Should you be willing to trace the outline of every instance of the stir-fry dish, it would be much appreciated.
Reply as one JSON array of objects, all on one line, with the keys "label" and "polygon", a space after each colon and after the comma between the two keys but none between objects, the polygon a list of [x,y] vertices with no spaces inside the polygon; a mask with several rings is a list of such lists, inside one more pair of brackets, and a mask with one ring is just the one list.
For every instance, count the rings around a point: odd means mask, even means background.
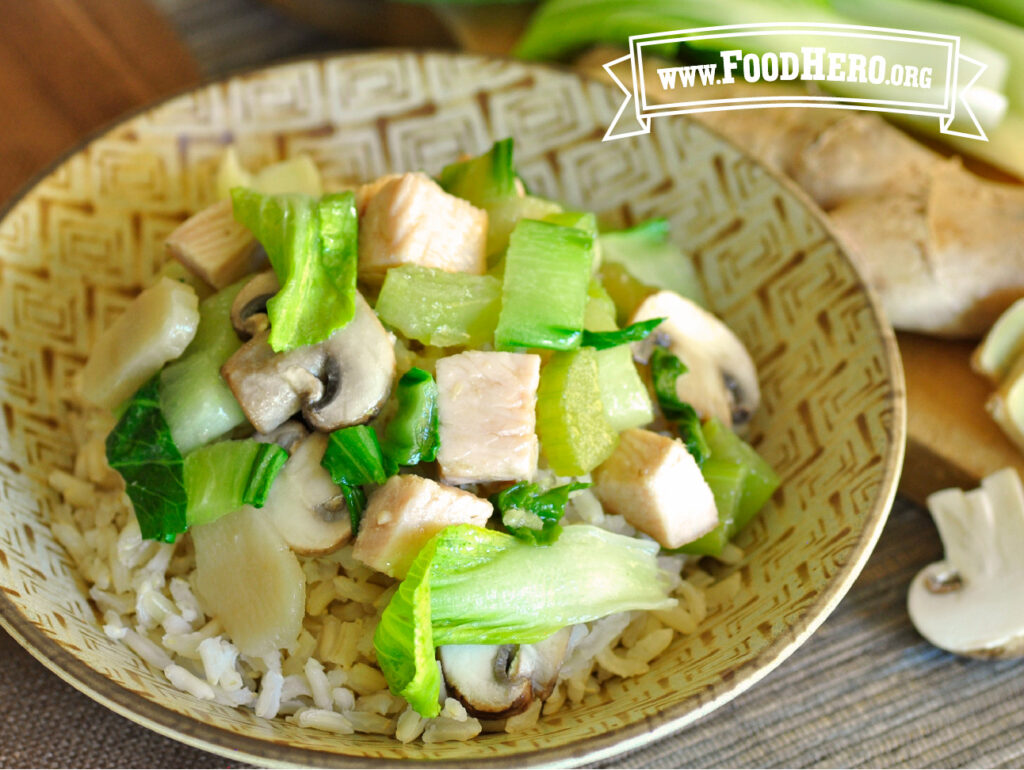
[{"label": "stir-fry dish", "polygon": [[708,309],[689,258],[670,242],[666,220],[651,220],[625,230],[603,231],[594,215],[528,193],[513,164],[511,139],[480,156],[455,161],[434,178],[420,172],[388,175],[351,190],[324,193],[317,168],[304,156],[249,173],[230,150],[219,169],[220,201],[186,220],[167,238],[168,266],[98,339],[78,381],[79,454],[73,472],[50,475],[67,504],[56,511],[54,529],[85,577],[105,631],[164,673],[169,683],[197,697],[335,733],[374,732],[406,741],[468,740],[484,730],[526,730],[537,720],[600,693],[606,680],[643,674],[672,644],[740,590],[735,535],[764,505],[780,482],[768,464],[741,438],[761,399],[755,365],[739,338]]}]

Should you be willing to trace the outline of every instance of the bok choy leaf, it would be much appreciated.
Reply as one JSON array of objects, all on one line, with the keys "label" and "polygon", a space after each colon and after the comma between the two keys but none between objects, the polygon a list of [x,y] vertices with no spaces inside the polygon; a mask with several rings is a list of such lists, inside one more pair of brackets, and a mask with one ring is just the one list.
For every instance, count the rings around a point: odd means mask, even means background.
[{"label": "bok choy leaf", "polygon": [[435,646],[449,644],[480,644],[533,643],[564,627],[629,610],[669,609],[676,601],[668,597],[668,582],[656,564],[657,544],[627,537],[585,525],[567,526],[555,544],[536,547],[503,533],[470,525],[457,525],[442,530],[423,547],[381,617],[374,639],[377,658],[391,691],[407,700],[418,713],[429,718],[439,713],[440,675],[435,660]]},{"label": "bok choy leaf", "polygon": [[123,477],[143,538],[173,543],[177,535],[186,530],[186,510],[188,501],[184,481],[183,458],[173,440],[169,427],[160,409],[159,376],[154,376],[130,398],[118,422],[106,439],[106,453],[109,465]]},{"label": "bok choy leaf", "polygon": [[301,346],[319,343],[347,324],[354,317],[355,305],[358,221],[353,193],[347,192],[326,195],[319,199],[304,194],[263,195],[247,188],[235,188],[232,193],[235,218],[247,227],[264,247],[282,288],[267,304],[271,328],[269,344],[276,353]]}]

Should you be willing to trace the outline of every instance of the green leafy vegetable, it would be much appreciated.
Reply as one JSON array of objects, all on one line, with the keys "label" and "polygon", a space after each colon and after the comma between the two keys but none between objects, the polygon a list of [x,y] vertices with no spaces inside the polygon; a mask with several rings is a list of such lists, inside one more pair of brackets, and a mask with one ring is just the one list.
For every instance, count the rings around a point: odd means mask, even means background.
[{"label": "green leafy vegetable", "polygon": [[656,396],[663,412],[668,419],[673,420],[686,415],[686,404],[677,397],[676,382],[679,377],[687,373],[688,369],[680,359],[662,347],[655,347],[650,358],[650,367]]},{"label": "green leafy vegetable", "polygon": [[399,380],[396,391],[399,409],[384,431],[383,453],[394,464],[407,466],[434,460],[439,446],[437,401],[438,397],[437,384],[429,373],[415,366],[405,373]]},{"label": "green leafy vegetable", "polygon": [[513,139],[507,138],[495,142],[491,149],[479,156],[444,166],[438,180],[440,185],[447,192],[468,201],[479,208],[487,208],[492,204],[517,195]]},{"label": "green leafy vegetable", "polygon": [[740,527],[737,517],[747,476],[749,471],[749,466],[711,456],[701,467],[701,472],[713,494],[719,522],[714,530],[674,551],[687,554],[719,556],[728,542],[734,537]]},{"label": "green leafy vegetable", "polygon": [[744,480],[743,493],[736,512],[736,532],[743,528],[767,502],[781,482],[780,477],[759,453],[716,418],[710,418],[703,427],[704,434],[714,458],[733,462],[746,467],[747,474]]},{"label": "green leafy vegetable", "polygon": [[712,453],[703,434],[702,424],[694,408],[689,404],[684,402],[675,419],[678,432],[684,444],[699,466],[703,465]]},{"label": "green leafy vegetable", "polygon": [[598,352],[590,348],[582,348],[575,351],[560,352],[553,355],[542,369],[537,393],[536,412],[536,429],[542,449],[551,469],[561,476],[576,476],[588,473],[611,455],[618,443],[618,433],[611,426],[606,416],[602,400]]},{"label": "green leafy vegetable", "polygon": [[321,464],[329,473],[334,483],[340,487],[350,513],[353,535],[357,532],[366,503],[366,497],[362,487],[367,484],[383,484],[392,471],[387,459],[383,454],[375,432],[365,424],[342,428],[331,433]]},{"label": "green leafy vegetable", "polygon": [[131,397],[115,427],[106,439],[106,453],[109,465],[123,476],[143,538],[172,543],[178,534],[186,530],[187,495],[184,480],[183,457],[173,441],[169,427],[160,410],[159,397],[159,377],[153,377]]},{"label": "green leafy vegetable", "polygon": [[[619,267],[629,277],[653,291],[659,289],[672,290],[702,306],[706,305],[703,288],[691,259],[669,240],[669,229],[667,220],[659,218],[646,221],[626,230],[604,233],[598,238],[603,262],[602,272],[613,276],[615,267]],[[619,284],[625,280],[619,277]]]},{"label": "green leafy vegetable", "polygon": [[471,347],[479,347],[492,341],[501,305],[501,280],[491,275],[474,275],[412,265],[388,269],[375,308],[380,319],[406,336],[432,346],[465,345]]},{"label": "green leafy vegetable", "polygon": [[264,247],[282,288],[267,304],[271,327],[269,343],[274,351],[278,352],[321,342],[352,319],[355,308],[357,241],[358,221],[354,194],[350,192],[327,195],[319,199],[304,195],[262,195],[247,188],[235,188],[232,192],[235,218],[250,229]]},{"label": "green leafy vegetable", "polygon": [[339,484],[340,489],[350,515],[351,530],[354,536],[358,532],[363,513],[367,503],[367,498],[365,492],[361,486],[355,486],[347,484]]},{"label": "green leafy vegetable", "polygon": [[[608,424],[617,432],[650,423],[654,416],[651,402],[647,388],[641,377],[633,360],[631,349],[627,346],[616,346],[596,351],[601,401]],[[588,290],[588,299],[584,323],[584,339],[589,333],[604,332],[616,332],[616,305],[599,282],[592,280]]]},{"label": "green leafy vegetable", "polygon": [[249,279],[245,278],[202,301],[199,306],[200,319],[195,336],[181,357],[167,365],[160,374],[160,396],[161,410],[168,424],[176,446],[184,454],[221,436],[245,422],[245,415],[220,373],[221,366],[242,344],[230,322],[230,310],[235,297]]},{"label": "green leafy vegetable", "polygon": [[537,484],[522,481],[492,496],[490,501],[502,513],[502,522],[508,532],[519,539],[538,545],[548,545],[557,540],[563,529],[559,523],[564,514],[569,495],[574,491],[590,487],[588,483],[575,482],[542,492]]},{"label": "green leafy vegetable", "polygon": [[270,443],[258,443],[258,448],[252,461],[250,472],[242,497],[242,502],[260,509],[265,503],[271,487],[277,475],[288,460],[288,453],[278,445]]},{"label": "green leafy vegetable", "polygon": [[446,527],[423,547],[381,617],[374,636],[377,659],[392,692],[406,699],[419,714],[429,717],[439,714],[440,679],[435,659],[435,645],[530,643],[546,638],[561,628],[626,610],[665,609],[675,604],[668,596],[667,583],[656,562],[657,544],[582,525],[567,526],[557,541],[548,546],[534,546],[504,533],[469,525]]},{"label": "green leafy vegetable", "polygon": [[[521,57],[536,60],[561,58],[598,43],[622,46],[630,36],[684,29],[770,22],[779,25],[803,22],[858,25],[937,32],[958,37],[961,50],[987,67],[966,96],[967,103],[985,128],[988,142],[943,133],[941,140],[957,150],[983,158],[1017,176],[1024,174],[1024,103],[1021,84],[1024,80],[1024,29],[972,10],[926,0],[732,0],[723,3],[705,0],[549,0],[539,6],[514,53]],[[826,79],[816,85],[843,96],[890,101],[905,98],[905,88],[886,79],[863,84],[848,80]],[[744,37],[743,52],[757,55],[813,45],[808,32],[800,31],[786,37],[751,34]],[[1020,4],[1012,0],[955,0],[962,4],[978,5],[993,14],[1015,20],[1021,18]],[[735,38],[708,37],[687,44],[705,50],[737,45]],[[923,130],[934,132],[934,127],[919,116],[893,116]],[[886,54],[879,44],[864,40],[866,58]]]},{"label": "green leafy vegetable", "polygon": [[494,143],[491,149],[479,156],[451,164],[443,169],[439,177],[439,182],[446,191],[468,201],[488,213],[488,227],[486,249],[488,255],[500,254],[508,245],[510,234],[518,221],[525,218],[541,219],[544,215],[562,210],[558,204],[528,195],[520,196],[516,183],[517,175],[514,163],[513,140],[509,138]]},{"label": "green leafy vegetable", "polygon": [[519,221],[512,233],[505,259],[501,312],[495,334],[495,343],[497,348],[538,347],[565,350],[577,348],[581,340],[593,251],[593,237],[584,231],[553,224],[525,219]]},{"label": "green leafy vegetable", "polygon": [[635,323],[620,330],[599,332],[583,330],[581,345],[587,347],[592,347],[598,350],[603,350],[624,344],[644,340],[666,319],[656,318]]},{"label": "green leafy vegetable", "polygon": [[681,438],[699,466],[712,454],[704,437],[700,420],[694,408],[688,403],[680,400],[677,395],[676,384],[678,377],[686,373],[687,368],[680,359],[663,348],[655,347],[650,359],[650,365],[655,392],[664,416],[675,423]]},{"label": "green leafy vegetable", "polygon": [[321,464],[330,474],[335,484],[343,485],[383,484],[389,475],[385,467],[385,460],[375,433],[372,429],[365,425],[354,425],[331,432]]},{"label": "green leafy vegetable", "polygon": [[204,446],[189,453],[184,460],[184,481],[188,499],[186,518],[189,526],[208,524],[247,505],[262,507],[273,482],[288,458],[287,452],[278,445],[247,440],[224,441]]}]

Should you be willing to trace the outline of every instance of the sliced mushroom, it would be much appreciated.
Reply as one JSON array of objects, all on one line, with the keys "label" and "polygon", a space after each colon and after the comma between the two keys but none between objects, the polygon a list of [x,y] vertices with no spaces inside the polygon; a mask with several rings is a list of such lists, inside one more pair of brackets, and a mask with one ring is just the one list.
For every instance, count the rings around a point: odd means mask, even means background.
[{"label": "sliced mushroom", "polygon": [[532,683],[533,697],[542,700],[550,695],[555,686],[561,666],[565,659],[572,631],[572,627],[566,627],[542,641],[527,645],[520,645],[518,652],[513,658],[507,674],[512,678],[529,677]]},{"label": "sliced mushroom", "polygon": [[395,358],[392,340],[366,301],[357,293],[355,315],[348,324],[322,343],[302,347],[283,353],[274,353],[267,342],[268,332],[261,332],[241,347],[223,366],[221,372],[252,425],[261,433],[269,433],[301,409],[304,417],[315,428],[322,431],[331,431],[343,426],[365,422],[373,417],[387,398],[395,372]]},{"label": "sliced mushroom", "polygon": [[368,304],[358,293],[354,318],[324,343],[326,353],[322,368],[318,373],[323,384],[323,390],[319,397],[304,404],[303,415],[314,428],[324,431],[330,431],[342,426],[363,423],[375,416],[389,395],[395,373],[396,363],[393,340]]},{"label": "sliced mushroom", "polygon": [[279,290],[280,286],[276,275],[273,270],[267,270],[256,275],[245,284],[236,296],[231,309],[231,322],[240,339],[247,340],[269,328],[269,320],[267,314],[267,303]]},{"label": "sliced mushroom", "polygon": [[1004,658],[1024,656],[1024,613],[1015,591],[1024,579],[1024,565],[1020,559],[1024,543],[1024,488],[1016,469],[1006,468],[984,477],[980,488],[965,492],[959,489],[947,489],[929,495],[927,504],[937,526],[945,552],[945,558],[922,569],[912,581],[908,594],[908,612],[915,627],[931,644],[956,654],[981,658]]},{"label": "sliced mushroom", "polygon": [[349,541],[352,533],[349,512],[343,501],[340,488],[333,483],[329,474],[320,464],[327,444],[327,435],[312,433],[297,443],[292,454],[275,480],[262,510],[283,539],[294,552],[304,555],[321,555],[333,552]]},{"label": "sliced mushroom", "polygon": [[441,664],[449,696],[457,698],[464,705],[471,716],[490,719],[509,717],[523,712],[533,699],[532,682],[529,678],[510,679],[507,674],[507,667],[516,649],[516,645],[443,645],[438,650]]},{"label": "sliced mushroom", "polygon": [[321,345],[301,347],[283,354],[275,354],[267,341],[269,333],[265,331],[255,336],[235,352],[221,368],[221,373],[252,425],[261,433],[270,433],[302,408],[302,400],[283,374],[290,369],[302,368],[308,371],[319,371],[324,357]]},{"label": "sliced mushroom", "polygon": [[755,365],[742,342],[722,321],[695,303],[671,291],[660,291],[645,299],[633,314],[631,323],[662,317],[666,319],[644,343],[635,343],[634,353],[645,361],[653,344],[667,343],[669,350],[687,366],[688,372],[678,378],[676,385],[678,398],[693,405],[702,418],[716,417],[729,427],[740,428],[745,426],[760,402],[760,393]]},{"label": "sliced mushroom", "polygon": [[442,645],[438,651],[448,693],[459,700],[473,717],[487,719],[503,719],[524,712],[535,698],[542,699],[550,695],[556,683],[558,673],[566,654],[572,628],[564,628],[541,642],[527,645]]}]

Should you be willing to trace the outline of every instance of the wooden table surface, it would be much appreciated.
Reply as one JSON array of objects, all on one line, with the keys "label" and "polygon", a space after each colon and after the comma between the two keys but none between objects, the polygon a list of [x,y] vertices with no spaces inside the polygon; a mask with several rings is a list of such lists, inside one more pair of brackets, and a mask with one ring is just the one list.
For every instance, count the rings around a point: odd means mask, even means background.
[{"label": "wooden table surface", "polygon": [[[907,584],[916,571],[942,554],[927,513],[901,498],[865,573],[835,614],[806,646],[753,690],[689,730],[615,764],[634,766],[832,766],[1021,765],[1024,757],[1024,664],[964,661],[932,649],[913,632],[902,605]],[[4,0],[0,42],[0,200],[6,200],[37,171],[90,132],[131,109],[230,69],[333,45],[327,37],[252,0],[112,0]],[[63,684],[0,631],[0,766],[221,766],[227,761],[159,737],[109,712]],[[911,433],[931,451],[946,445],[953,460],[962,454],[962,443],[976,438],[935,433],[935,421],[913,403],[924,394],[951,390],[941,367],[964,388],[979,388],[958,363],[967,350],[920,339],[902,338],[913,359],[908,369]],[[904,490],[919,500],[942,480],[964,481],[961,465],[950,476],[949,459],[911,451]],[[984,441],[992,464],[1006,457],[997,432]]]}]

